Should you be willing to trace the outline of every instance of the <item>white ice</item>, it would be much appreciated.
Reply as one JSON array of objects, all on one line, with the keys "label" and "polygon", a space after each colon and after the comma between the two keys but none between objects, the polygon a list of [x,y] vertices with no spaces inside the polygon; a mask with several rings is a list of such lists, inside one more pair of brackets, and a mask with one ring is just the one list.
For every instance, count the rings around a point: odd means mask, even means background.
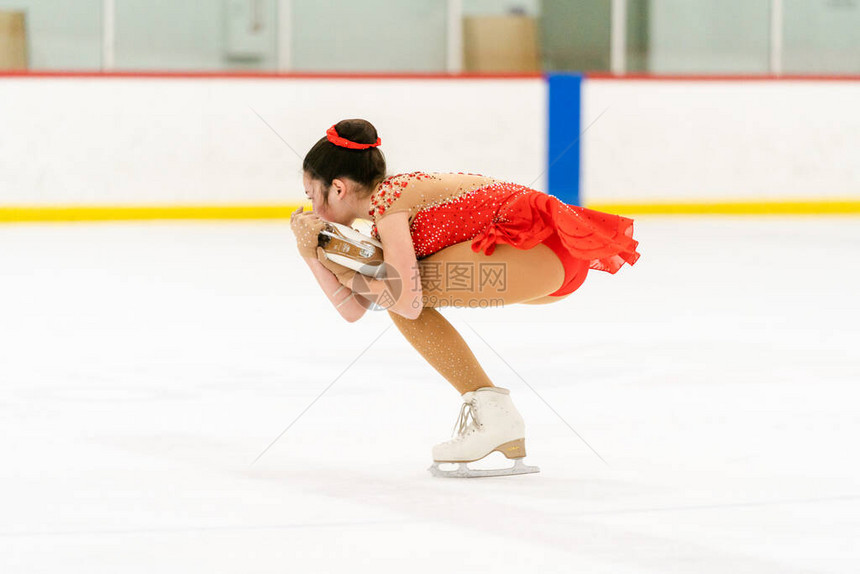
[{"label": "white ice", "polygon": [[[286,222],[5,225],[0,233],[0,573],[213,573],[368,572],[843,573],[860,571],[860,385],[860,224],[853,218],[639,218],[636,225],[642,259],[613,276],[595,271],[577,293],[555,305],[443,311],[468,341],[497,385],[509,387],[527,422],[528,463],[541,466],[540,475],[454,481],[428,474],[431,445],[448,438],[459,409],[459,396],[405,341],[384,312],[372,312],[353,325],[340,320],[299,258]],[[251,462],[330,385],[327,390],[255,465]]]}]

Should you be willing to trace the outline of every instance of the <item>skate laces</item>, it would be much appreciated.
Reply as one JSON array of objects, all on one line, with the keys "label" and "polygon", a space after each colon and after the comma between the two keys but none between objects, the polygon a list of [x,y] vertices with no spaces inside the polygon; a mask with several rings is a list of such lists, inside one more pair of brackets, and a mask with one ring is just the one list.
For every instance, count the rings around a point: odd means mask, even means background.
[{"label": "skate laces", "polygon": [[456,436],[460,437],[464,436],[471,426],[477,427],[479,423],[477,419],[471,402],[464,402],[461,407],[458,419],[452,431],[452,436]]}]

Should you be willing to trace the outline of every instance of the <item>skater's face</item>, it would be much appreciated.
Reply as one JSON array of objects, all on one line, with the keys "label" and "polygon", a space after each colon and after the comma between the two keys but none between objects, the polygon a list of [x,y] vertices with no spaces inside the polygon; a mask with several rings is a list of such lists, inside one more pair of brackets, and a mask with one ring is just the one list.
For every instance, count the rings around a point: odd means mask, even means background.
[{"label": "skater's face", "polygon": [[312,178],[306,171],[303,177],[304,188],[306,196],[311,200],[314,212],[324,220],[350,226],[357,217],[359,207],[356,201],[357,197],[354,190],[357,188],[357,184],[347,178],[334,180],[330,188],[326,190],[321,180]]}]

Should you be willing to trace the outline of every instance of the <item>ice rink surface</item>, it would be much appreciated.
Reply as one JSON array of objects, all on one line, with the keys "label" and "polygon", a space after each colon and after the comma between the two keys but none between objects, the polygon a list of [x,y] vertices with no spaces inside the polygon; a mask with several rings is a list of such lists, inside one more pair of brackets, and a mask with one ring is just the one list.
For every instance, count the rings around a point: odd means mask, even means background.
[{"label": "ice rink surface", "polygon": [[[0,573],[68,573],[503,572],[674,573],[846,573],[860,570],[860,385],[860,220],[853,218],[636,218],[642,259],[614,276],[593,271],[581,290],[552,305],[442,311],[465,337],[497,385],[509,388],[527,423],[528,462],[542,467],[539,475],[454,481],[429,476],[431,446],[449,437],[461,403],[458,394],[408,346],[385,312],[370,312],[356,324],[342,321],[299,258],[287,222],[6,225],[0,232]],[[254,459],[331,384],[329,388],[253,466]]]}]

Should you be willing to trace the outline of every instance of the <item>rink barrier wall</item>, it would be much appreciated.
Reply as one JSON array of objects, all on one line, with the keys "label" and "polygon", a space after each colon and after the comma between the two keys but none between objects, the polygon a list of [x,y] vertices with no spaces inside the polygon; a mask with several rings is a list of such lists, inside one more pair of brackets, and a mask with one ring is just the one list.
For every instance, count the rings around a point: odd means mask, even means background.
[{"label": "rink barrier wall", "polygon": [[582,87],[582,124],[590,126],[582,140],[581,201],[588,207],[632,213],[686,214],[857,213],[860,200],[860,163],[855,159],[860,143],[860,77],[780,77],[718,76],[714,77],[642,76],[624,77],[588,75]]},{"label": "rink barrier wall", "polygon": [[[671,121],[689,98],[689,91],[708,86],[725,94],[778,86],[793,91],[813,90],[832,98],[837,91],[850,94],[843,101],[854,102],[854,90],[860,88],[860,76],[670,76],[581,74],[375,74],[155,72],[0,72],[0,79],[79,79],[83,81],[166,80],[178,82],[220,80],[274,81],[288,79],[339,80],[484,80],[542,80],[546,86],[542,103],[538,89],[518,93],[517,112],[523,104],[534,132],[525,136],[525,150],[538,133],[545,141],[541,160],[533,159],[531,168],[544,164],[547,191],[569,203],[582,203],[589,208],[623,214],[807,215],[860,213],[860,178],[849,170],[840,181],[819,181],[821,173],[828,173],[827,160],[844,169],[848,164],[839,154],[859,147],[853,139],[860,131],[860,117],[850,109],[831,109],[845,129],[838,134],[818,134],[821,141],[838,141],[842,148],[823,151],[818,159],[825,164],[784,182],[759,197],[738,196],[746,180],[704,191],[700,181],[683,181],[686,175],[678,163],[691,172],[690,161],[714,162],[714,157],[692,157],[684,161],[675,157],[676,165],[660,164],[661,138],[676,128]],[[222,197],[192,201],[179,196],[150,205],[138,201],[98,202],[43,201],[29,204],[0,200],[0,222],[29,221],[93,221],[167,219],[285,219],[301,202],[262,199],[236,202]],[[647,113],[627,110],[617,101],[594,99],[595,87],[610,95],[612,90],[639,90],[635,96],[620,100],[624,103],[642,103],[639,93],[644,93]],[[695,153],[698,139],[711,137],[710,130],[686,133],[694,146],[676,145],[676,153]],[[492,149],[493,139],[482,139],[481,151],[498,157],[511,147],[508,141]],[[780,117],[769,117],[771,124],[740,135],[759,138],[770,127],[780,127]],[[768,159],[785,169],[792,157],[774,154]],[[648,181],[661,179],[673,185],[642,191]],[[694,105],[684,117],[699,121],[708,114],[697,114]],[[774,166],[765,166],[746,175],[772,174]],[[264,127],[254,133],[253,139],[273,136]],[[146,180],[134,191],[149,198]],[[728,138],[714,141],[717,149],[733,144]],[[259,175],[270,185],[276,174],[271,171]],[[793,133],[804,145],[812,145],[796,128]],[[475,163],[475,157],[455,157],[464,164]],[[538,119],[536,104],[544,107],[543,124]],[[480,168],[473,170],[498,176],[498,170]],[[513,181],[529,181],[531,175],[507,178]],[[692,188],[702,197],[691,202],[689,195]],[[643,166],[641,156],[654,156]],[[815,121],[817,127],[834,123]],[[715,159],[731,166],[725,157]],[[648,99],[648,89],[657,94]],[[271,198],[284,196],[281,190]],[[782,118],[791,123],[793,115]],[[276,175],[283,181],[283,170]]]},{"label": "rink barrier wall", "polygon": [[[304,201],[301,169],[303,157],[334,121],[351,117],[368,117],[381,132],[389,173],[424,171],[463,171],[492,174],[503,180],[532,182],[542,190],[546,176],[546,83],[542,75],[504,75],[451,77],[443,75],[377,75],[373,77],[317,74],[285,75],[237,74],[158,75],[116,74],[62,74],[0,75],[0,208],[6,208],[5,218],[36,218],[43,207],[46,218],[94,216],[104,219],[112,213],[185,217],[210,216],[209,206],[219,207],[217,217],[229,216],[229,206],[238,206],[237,218],[249,216],[245,206],[278,206]],[[65,208],[88,208],[74,213]],[[513,149],[518,161],[509,161]]]}]

